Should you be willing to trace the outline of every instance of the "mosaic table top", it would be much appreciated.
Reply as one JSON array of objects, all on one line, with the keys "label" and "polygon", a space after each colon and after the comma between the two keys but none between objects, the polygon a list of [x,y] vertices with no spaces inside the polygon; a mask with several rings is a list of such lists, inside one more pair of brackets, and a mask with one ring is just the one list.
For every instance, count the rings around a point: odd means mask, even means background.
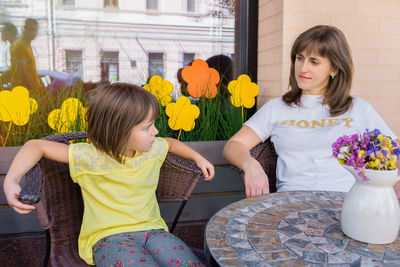
[{"label": "mosaic table top", "polygon": [[206,229],[206,244],[208,252],[221,266],[400,266],[400,234],[395,242],[387,245],[376,245],[359,242],[344,235],[341,230],[340,219],[340,212],[345,193],[337,192],[309,191],[298,191],[294,192],[274,193],[242,200],[225,207],[211,218]]}]

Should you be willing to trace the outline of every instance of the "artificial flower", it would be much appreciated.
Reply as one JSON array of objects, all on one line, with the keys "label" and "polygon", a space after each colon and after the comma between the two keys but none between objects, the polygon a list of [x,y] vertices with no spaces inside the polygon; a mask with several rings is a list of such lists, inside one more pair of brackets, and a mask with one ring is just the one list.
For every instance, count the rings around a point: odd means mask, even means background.
[{"label": "artificial flower", "polygon": [[149,83],[144,85],[143,88],[145,89],[154,95],[162,106],[166,106],[168,104],[172,101],[171,93],[173,90],[173,84],[167,80],[163,80],[162,76],[157,75],[150,77]]},{"label": "artificial flower", "polygon": [[62,104],[60,109],[56,109],[50,112],[48,116],[48,123],[51,128],[57,131],[57,133],[64,133],[76,131],[85,131],[87,123],[85,118],[87,109],[83,107],[82,103],[76,98],[67,98]]},{"label": "artificial flower", "polygon": [[339,163],[343,165],[347,165],[352,167],[357,171],[365,182],[367,179],[364,174],[364,168],[379,170],[392,170],[396,168],[395,165],[400,156],[400,148],[396,142],[389,137],[384,135],[377,129],[371,131],[367,131],[361,135],[356,134],[349,136],[346,135],[338,138],[332,146],[333,152],[333,156],[338,159]]},{"label": "artificial flower", "polygon": [[11,122],[15,125],[22,126],[28,123],[31,114],[33,114],[37,109],[37,103],[35,99],[29,97],[29,92],[26,88],[21,86],[18,86],[12,89],[12,91],[6,90],[0,91],[0,120],[6,122]]},{"label": "artificial flower", "polygon": [[255,102],[255,98],[258,94],[259,88],[257,84],[251,81],[250,77],[244,74],[239,76],[236,80],[231,81],[228,85],[228,90],[231,95],[230,100],[233,106],[237,107],[241,107],[250,108],[254,106]]},{"label": "artificial flower", "polygon": [[217,94],[217,85],[220,80],[220,76],[218,72],[214,68],[210,68],[205,60],[197,59],[192,62],[191,66],[186,66],[182,71],[182,76],[183,80],[187,83],[187,90],[189,95],[195,98],[199,98],[203,96],[207,98],[214,98]]},{"label": "artificial flower", "polygon": [[191,104],[189,98],[182,95],[175,103],[171,103],[167,105],[166,109],[166,113],[169,118],[168,123],[169,127],[174,130],[178,130],[182,129],[186,131],[191,131],[195,126],[195,119],[199,116],[200,112],[199,108],[195,105]]}]

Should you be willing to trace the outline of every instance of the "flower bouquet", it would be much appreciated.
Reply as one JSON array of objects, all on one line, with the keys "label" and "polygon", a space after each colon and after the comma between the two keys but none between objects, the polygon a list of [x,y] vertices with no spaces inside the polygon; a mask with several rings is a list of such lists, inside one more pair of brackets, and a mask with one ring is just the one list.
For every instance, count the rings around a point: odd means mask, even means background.
[{"label": "flower bouquet", "polygon": [[354,168],[363,180],[366,181],[369,179],[365,176],[365,169],[384,170],[392,170],[396,169],[396,162],[399,158],[400,152],[399,144],[390,137],[384,135],[377,129],[365,132],[362,135],[354,134],[350,136],[345,135],[338,138],[336,142],[332,144],[333,156],[338,159],[339,163],[342,165],[346,165]]},{"label": "flower bouquet", "polygon": [[384,135],[377,129],[372,131],[368,131],[361,135],[356,134],[349,136],[346,135],[341,137],[332,145],[333,151],[333,156],[338,159],[339,163],[354,176],[356,181],[346,196],[344,200],[341,212],[341,223],[342,231],[348,236],[359,241],[374,244],[385,244],[393,242],[397,237],[400,225],[400,207],[393,186],[400,179],[396,167],[396,163],[399,158],[400,151],[399,144],[389,137]]}]

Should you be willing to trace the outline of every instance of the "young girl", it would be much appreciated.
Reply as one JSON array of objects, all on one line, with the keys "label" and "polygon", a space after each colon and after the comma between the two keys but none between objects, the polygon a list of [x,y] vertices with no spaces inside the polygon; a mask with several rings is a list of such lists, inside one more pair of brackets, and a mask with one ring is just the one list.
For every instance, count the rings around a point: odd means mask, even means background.
[{"label": "young girl", "polygon": [[168,151],[195,162],[202,171],[207,181],[214,177],[214,166],[199,154],[181,142],[171,138],[156,138],[158,131],[153,124],[160,110],[156,98],[144,89],[133,85],[122,83],[102,85],[89,93],[89,104],[87,112],[88,136],[91,143],[80,143],[68,145],[42,140],[30,140],[23,146],[14,159],[4,181],[4,189],[9,205],[23,215],[33,210],[34,206],[22,203],[17,199],[21,189],[18,184],[21,178],[43,157],[62,162],[69,163],[71,177],[81,188],[84,204],[84,212],[79,241],[79,254],[89,265],[106,266],[137,266],[168,266],[172,263],[181,266],[201,266],[200,262],[187,246],[175,236],[167,232],[167,226],[161,217],[155,193],[159,177],[159,172]]},{"label": "young girl", "polygon": [[250,156],[249,150],[259,143],[270,137],[275,147],[278,156],[277,165],[277,191],[310,190],[348,191],[354,182],[354,178],[332,156],[332,145],[337,138],[345,134],[362,133],[367,129],[371,130],[378,128],[386,135],[397,138],[370,104],[361,98],[351,96],[350,92],[353,75],[353,65],[350,49],[343,33],[337,28],[331,26],[319,25],[304,32],[295,40],[290,54],[291,64],[289,83],[289,91],[280,98],[273,98],[262,107],[245,124],[227,143],[224,149],[224,156],[233,164],[245,171],[245,178],[246,195],[251,196],[268,193],[268,178],[259,163]]}]

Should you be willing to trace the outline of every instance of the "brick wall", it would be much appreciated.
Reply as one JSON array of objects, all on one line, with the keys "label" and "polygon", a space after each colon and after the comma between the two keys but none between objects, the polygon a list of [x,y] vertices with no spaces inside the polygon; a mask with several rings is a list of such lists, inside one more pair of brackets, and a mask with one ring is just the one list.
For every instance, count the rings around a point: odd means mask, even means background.
[{"label": "brick wall", "polygon": [[283,58],[282,47],[284,39],[283,38],[283,0],[269,0],[271,1],[259,0],[259,20],[258,63],[258,84],[260,88],[260,91],[258,99],[259,104],[264,102],[272,96],[280,95],[282,91],[282,62]]},{"label": "brick wall", "polygon": [[260,91],[259,106],[271,97],[281,96],[287,89],[290,64],[289,54],[294,39],[303,31],[318,24],[328,24],[336,26],[344,32],[352,50],[355,67],[355,74],[352,91],[353,95],[359,96],[369,101],[397,135],[400,136],[400,0],[334,0],[260,0],[259,19],[259,67],[258,72]]}]

